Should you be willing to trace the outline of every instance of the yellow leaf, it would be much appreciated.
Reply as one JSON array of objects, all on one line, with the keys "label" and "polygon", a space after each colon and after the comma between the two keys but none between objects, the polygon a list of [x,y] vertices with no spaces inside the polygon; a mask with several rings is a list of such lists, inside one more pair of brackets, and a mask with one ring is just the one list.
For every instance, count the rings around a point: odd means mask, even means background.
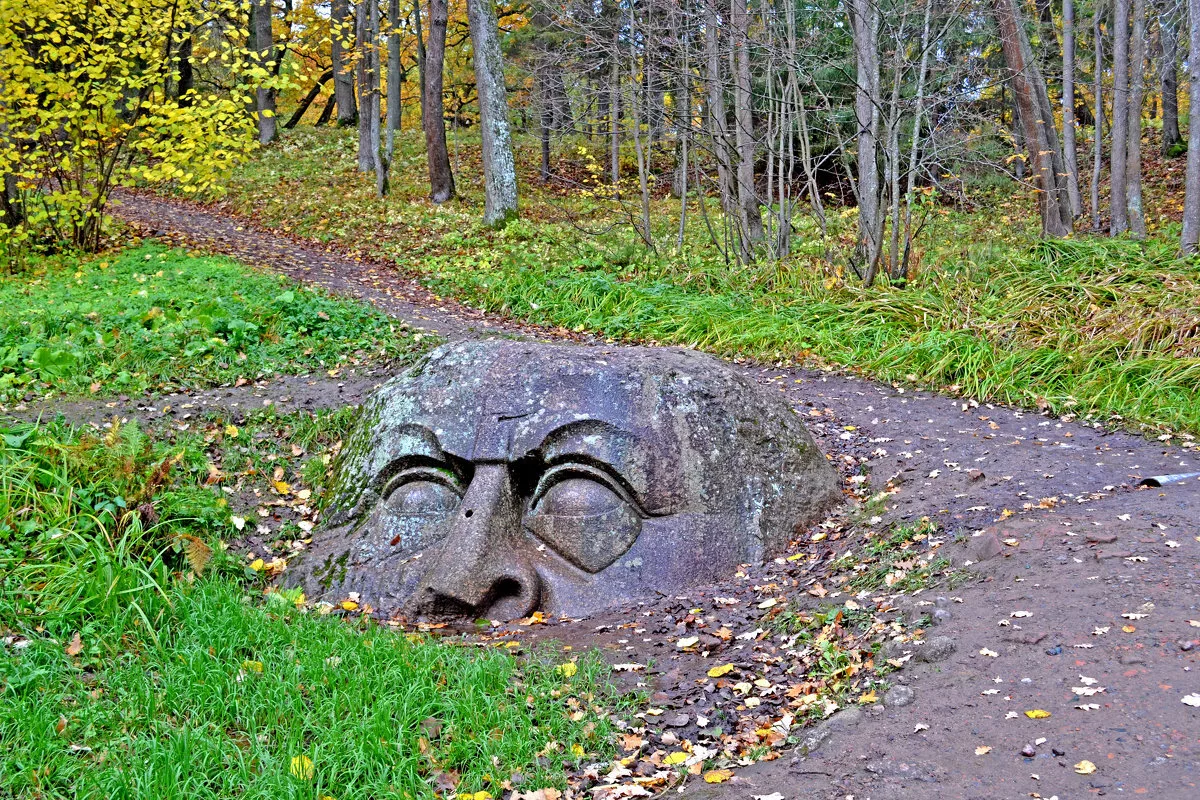
[{"label": "yellow leaf", "polygon": [[578,668],[576,662],[566,662],[558,667],[558,671],[565,677],[569,678],[573,676],[577,673]]},{"label": "yellow leaf", "polygon": [[1028,710],[1024,712],[1027,717],[1031,719],[1042,719],[1051,717],[1051,713],[1041,709],[1034,709],[1032,710]]},{"label": "yellow leaf", "polygon": [[663,760],[663,764],[667,766],[672,766],[684,763],[689,757],[686,752],[678,751],[667,755]]},{"label": "yellow leaf", "polygon": [[249,566],[251,570],[258,572],[263,570],[265,567],[265,562],[260,558],[256,558]]},{"label": "yellow leaf", "polygon": [[460,793],[458,796],[458,800],[492,800],[492,795],[486,791],[480,791],[473,793],[468,792],[466,793]]},{"label": "yellow leaf", "polygon": [[878,698],[876,692],[872,690],[860,696],[857,700],[858,703],[864,705],[878,703]]},{"label": "yellow leaf", "polygon": [[290,493],[290,486],[287,482],[280,480],[275,480],[273,485],[277,493],[281,495],[286,495]]},{"label": "yellow leaf", "polygon": [[242,669],[248,672],[262,673],[264,669],[262,662],[258,661],[244,660],[242,663]]},{"label": "yellow leaf", "polygon": [[234,425],[230,424],[225,427],[224,431],[225,435],[231,438],[237,438],[239,434],[239,429]]},{"label": "yellow leaf", "polygon": [[733,668],[732,664],[722,664],[709,669],[707,673],[709,677],[716,678],[720,677],[729,673]]},{"label": "yellow leaf", "polygon": [[354,601],[349,600],[345,600],[339,604],[341,608],[347,611],[355,611],[358,607],[358,603]]},{"label": "yellow leaf", "polygon": [[581,745],[577,744],[573,744],[571,747],[571,753],[577,757],[582,758],[585,754],[585,750]]},{"label": "yellow leaf", "polygon": [[720,783],[727,781],[733,776],[733,771],[725,769],[707,771],[703,776],[704,781],[711,784]]},{"label": "yellow leaf", "polygon": [[1094,773],[1097,769],[1095,764],[1088,760],[1083,760],[1074,765],[1075,772],[1082,775],[1086,775]]},{"label": "yellow leaf", "polygon": [[314,766],[312,760],[304,755],[292,757],[290,764],[290,773],[294,776],[303,780],[311,780],[314,775]]}]

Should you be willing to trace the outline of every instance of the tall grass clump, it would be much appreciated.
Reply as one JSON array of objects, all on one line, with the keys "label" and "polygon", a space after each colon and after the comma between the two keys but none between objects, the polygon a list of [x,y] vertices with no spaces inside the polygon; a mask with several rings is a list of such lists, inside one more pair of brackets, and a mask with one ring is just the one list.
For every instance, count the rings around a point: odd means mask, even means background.
[{"label": "tall grass clump", "polygon": [[12,424],[0,430],[0,615],[10,626],[74,632],[100,619],[117,620],[153,630],[162,622],[174,570],[190,568],[201,573],[213,555],[214,534],[228,527],[229,513],[223,501],[210,490],[175,478],[187,466],[185,450],[173,452],[155,444],[136,424],[124,425],[114,422],[106,432],[84,431],[59,422],[40,424]]}]

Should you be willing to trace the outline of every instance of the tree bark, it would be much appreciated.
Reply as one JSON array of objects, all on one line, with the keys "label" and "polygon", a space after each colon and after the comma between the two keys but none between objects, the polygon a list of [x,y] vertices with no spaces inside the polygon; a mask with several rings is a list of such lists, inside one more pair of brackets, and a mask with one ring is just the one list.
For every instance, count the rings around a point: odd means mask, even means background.
[{"label": "tree bark", "polygon": [[705,35],[707,114],[709,129],[718,171],[718,188],[723,211],[727,218],[733,218],[736,213],[731,160],[729,154],[728,136],[720,53],[720,35],[717,10],[715,4],[716,0],[705,0],[706,14],[704,28]]},{"label": "tree bark", "polygon": [[358,53],[356,68],[357,104],[360,111],[358,119],[358,140],[357,163],[360,172],[367,173],[374,171],[377,152],[373,150],[371,138],[372,128],[371,120],[372,114],[371,102],[372,92],[371,50],[373,46],[370,36],[370,17],[369,4],[377,0],[360,0],[356,6],[355,29],[355,36]]},{"label": "tree bark", "polygon": [[431,202],[444,203],[455,196],[455,185],[447,148],[443,91],[444,59],[448,17],[448,0],[430,0],[429,32],[426,48],[423,96],[423,126],[426,144]]},{"label": "tree bark", "polygon": [[185,107],[191,106],[192,102],[191,92],[194,88],[195,75],[192,60],[194,45],[194,39],[193,34],[189,32],[181,43],[178,53],[178,80],[176,86],[176,96],[180,106]]},{"label": "tree bark", "polygon": [[1094,81],[1094,103],[1093,120],[1094,124],[1093,143],[1093,169],[1090,190],[1092,225],[1094,231],[1099,231],[1101,227],[1100,208],[1100,183],[1102,175],[1104,110],[1103,95],[1103,51],[1102,6],[1100,2],[1095,2],[1093,13]]},{"label": "tree bark", "polygon": [[[1179,127],[1178,94],[1178,68],[1179,6],[1176,0],[1159,0],[1160,85],[1162,102],[1162,153],[1164,157],[1171,157],[1179,154],[1183,142]],[[1200,24],[1199,20],[1192,25]]]},{"label": "tree bark", "polygon": [[[425,114],[427,55],[427,47],[422,28],[421,4],[420,0],[413,0],[412,16],[414,25],[414,33],[416,41],[418,76],[419,84],[421,88],[420,95],[420,108],[422,127],[424,126]],[[442,39],[443,62],[444,62],[445,34],[443,34]]]},{"label": "tree bark", "polygon": [[400,21],[400,0],[388,0],[388,21],[389,25],[388,46],[386,125],[386,140],[385,159],[390,167],[394,150],[396,133],[400,131],[402,126],[402,86],[401,51],[402,47]]},{"label": "tree bark", "polygon": [[319,95],[324,85],[333,78],[333,70],[326,70],[316,81],[289,119],[283,125],[284,129],[294,129],[301,120],[309,108]]},{"label": "tree bark", "polygon": [[506,92],[496,16],[492,0],[468,0],[468,13],[480,114],[485,195],[484,224],[494,226],[501,226],[518,214],[518,194]]},{"label": "tree bark", "polygon": [[747,0],[731,0],[731,43],[735,52],[735,76],[734,91],[735,113],[735,138],[738,155],[737,175],[738,197],[738,216],[743,240],[741,249],[743,261],[750,262],[753,250],[764,240],[763,224],[755,182],[755,160],[756,142],[754,129],[750,58],[749,21]]},{"label": "tree bark", "polygon": [[[258,66],[270,73],[272,72],[273,50],[273,35],[272,30],[273,8],[271,0],[252,0],[252,10],[254,37],[254,48],[257,58]],[[273,89],[259,86],[256,90],[256,108],[259,144],[268,145],[277,138],[277,121],[275,117],[275,93]]]},{"label": "tree bark", "polygon": [[347,48],[352,46],[353,33],[348,0],[331,0],[331,57],[334,76],[334,94],[336,105],[338,125],[354,125],[357,120],[357,108],[355,95],[354,76],[345,56]]},{"label": "tree bark", "polygon": [[382,96],[380,84],[381,66],[380,62],[381,28],[380,0],[370,0],[369,16],[370,72],[370,106],[371,110],[370,125],[370,141],[374,163],[377,193],[378,197],[383,198],[388,193],[388,159],[383,151],[381,131],[382,105]]},{"label": "tree bark", "polygon": [[1141,113],[1144,96],[1144,69],[1146,46],[1146,0],[1134,0],[1130,56],[1130,88],[1128,110],[1126,161],[1126,196],[1130,230],[1136,238],[1143,239],[1146,235],[1146,224],[1143,206],[1141,168]]},{"label": "tree bark", "polygon": [[855,255],[855,268],[866,285],[872,285],[877,273],[882,250],[883,222],[881,207],[881,186],[878,171],[878,133],[880,117],[880,70],[878,41],[879,21],[879,8],[873,0],[853,0],[850,7],[853,35],[853,43],[857,76],[856,83],[855,117],[857,126],[857,183],[859,218],[858,223],[859,232]]},{"label": "tree bark", "polygon": [[[1200,114],[1193,113],[1189,120],[1185,201],[1181,242],[1183,253],[1193,254],[1197,252],[1200,239],[1200,118]],[[1188,0],[1190,50],[1188,64],[1190,109],[1200,109],[1200,0]]]},{"label": "tree bark", "polygon": [[337,105],[336,100],[336,95],[331,93],[315,125],[317,127],[325,125],[329,122]]},{"label": "tree bark", "polygon": [[1126,232],[1129,227],[1128,217],[1126,172],[1129,114],[1129,28],[1130,0],[1114,0],[1113,38],[1113,63],[1114,85],[1112,117],[1110,168],[1110,234],[1115,236]]},{"label": "tree bark", "polygon": [[1040,75],[1033,63],[1019,12],[1013,0],[994,0],[993,7],[1006,63],[1011,74],[1011,82],[1037,186],[1043,236],[1060,237],[1071,234],[1071,220],[1062,171],[1056,168],[1055,155],[1058,150],[1057,138],[1053,129],[1053,117]]},{"label": "tree bark", "polygon": [[1073,218],[1078,217],[1082,212],[1082,202],[1079,186],[1079,173],[1076,138],[1075,99],[1074,83],[1075,51],[1074,5],[1073,0],[1063,0],[1063,80],[1062,103],[1063,125],[1063,146],[1070,211]]}]

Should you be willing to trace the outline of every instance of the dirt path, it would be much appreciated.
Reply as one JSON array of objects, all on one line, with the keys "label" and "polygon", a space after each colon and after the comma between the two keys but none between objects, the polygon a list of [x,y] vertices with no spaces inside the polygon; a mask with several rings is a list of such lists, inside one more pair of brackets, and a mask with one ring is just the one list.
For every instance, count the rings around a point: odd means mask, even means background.
[{"label": "dirt path", "polygon": [[[876,704],[841,711],[809,735],[809,747],[743,769],[727,784],[691,784],[685,796],[724,798],[764,796],[831,798],[1070,798],[1137,793],[1172,800],[1200,797],[1200,710],[1182,702],[1200,688],[1200,479],[1154,488],[1136,488],[1144,476],[1200,471],[1200,450],[1177,439],[1156,442],[1034,412],[984,406],[834,374],[748,365],[743,367],[770,389],[785,393],[847,478],[847,490],[863,499],[887,491],[878,508],[878,526],[929,516],[959,563],[972,561],[981,579],[952,591],[869,600],[883,613],[937,614],[939,622],[893,679],[900,689]],[[497,318],[440,298],[385,264],[354,261],[195,206],[183,207],[151,198],[127,196],[117,213],[149,234],[220,253],[369,301],[398,318],[450,338],[497,335],[578,338]],[[704,671],[722,651],[718,645],[707,660],[672,648],[692,605],[715,596],[700,590],[683,604],[660,603],[641,610],[643,637],[612,626],[598,633],[595,619],[555,631],[565,639],[585,638],[623,661],[659,664],[644,677],[666,706],[686,713],[705,702]],[[380,376],[364,376],[340,393],[329,393],[327,380],[309,384],[311,403],[355,402]],[[303,378],[243,389],[246,403],[302,397]],[[648,746],[705,734],[697,728],[668,729],[654,718],[648,722]],[[779,651],[774,665],[761,667],[765,681],[786,672],[788,651]],[[773,638],[762,633],[752,645],[734,644],[762,656]],[[945,637],[955,650],[932,657],[934,637]],[[1029,719],[1025,710],[1049,710],[1050,718]],[[815,578],[793,575],[796,586],[809,586]],[[827,599],[840,604],[850,597],[833,592]],[[906,648],[895,642],[895,657],[903,660]]]}]

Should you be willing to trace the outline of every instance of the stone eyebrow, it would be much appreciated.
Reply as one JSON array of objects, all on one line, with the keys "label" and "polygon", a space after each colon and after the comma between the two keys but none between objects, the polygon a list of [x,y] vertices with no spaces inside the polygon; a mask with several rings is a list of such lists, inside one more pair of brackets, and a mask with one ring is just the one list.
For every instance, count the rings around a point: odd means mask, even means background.
[{"label": "stone eyebrow", "polygon": [[638,469],[638,461],[644,455],[640,437],[622,428],[601,420],[586,419],[572,421],[553,429],[543,437],[540,445],[535,449],[540,450],[546,465],[552,465],[573,459],[605,468],[624,484],[640,503],[647,489],[644,469]]},{"label": "stone eyebrow", "polygon": [[416,458],[420,460],[449,463],[449,454],[442,448],[435,431],[422,425],[409,423],[386,432],[379,445],[371,454],[368,472],[376,483],[389,479],[403,462]]}]

